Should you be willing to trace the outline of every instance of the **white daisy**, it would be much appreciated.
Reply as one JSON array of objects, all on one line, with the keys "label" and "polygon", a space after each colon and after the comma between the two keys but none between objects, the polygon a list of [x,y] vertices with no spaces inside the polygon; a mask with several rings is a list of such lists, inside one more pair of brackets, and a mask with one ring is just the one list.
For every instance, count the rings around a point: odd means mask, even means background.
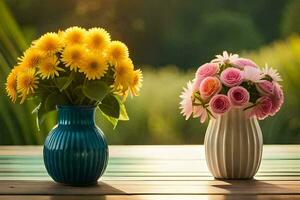
[{"label": "white daisy", "polygon": [[243,73],[243,78],[246,80],[248,80],[255,83],[256,82],[260,82],[263,77],[261,70],[257,68],[255,68],[251,66],[245,66]]},{"label": "white daisy", "polygon": [[210,62],[217,63],[224,65],[222,64],[228,64],[232,63],[237,59],[239,58],[239,55],[237,54],[228,53],[227,51],[223,51],[223,55],[218,55],[214,56],[217,57]]},{"label": "white daisy", "polygon": [[208,115],[207,109],[205,108],[201,105],[197,106],[195,106],[193,112],[194,112],[194,116],[193,117],[195,118],[199,117],[201,123],[204,123]]},{"label": "white daisy", "polygon": [[193,104],[192,100],[193,90],[193,83],[190,81],[189,81],[186,88],[183,88],[183,91],[180,96],[181,100],[180,105],[181,112],[186,118],[186,120],[192,115],[193,111]]},{"label": "white daisy", "polygon": [[270,67],[269,67],[267,63],[266,63],[264,68],[262,70],[263,75],[266,76],[270,77],[273,80],[271,81],[277,82],[282,81],[282,79],[277,70]]}]

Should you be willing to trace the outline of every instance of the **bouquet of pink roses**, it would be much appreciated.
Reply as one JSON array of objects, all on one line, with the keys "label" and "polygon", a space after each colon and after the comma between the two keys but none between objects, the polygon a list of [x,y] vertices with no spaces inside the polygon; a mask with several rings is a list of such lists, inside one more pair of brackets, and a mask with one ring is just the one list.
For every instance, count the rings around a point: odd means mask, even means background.
[{"label": "bouquet of pink roses", "polygon": [[262,70],[252,60],[240,57],[236,54],[228,54],[225,50],[222,55],[218,55],[209,63],[204,64],[198,68],[194,80],[187,83],[187,89],[186,87],[180,96],[182,100],[180,104],[181,113],[188,119],[192,114],[194,118],[199,117],[202,124],[208,116],[214,117],[214,118],[227,112],[234,107],[244,109],[249,117],[256,117],[259,119],[263,119],[269,116],[273,116],[280,108],[283,103],[284,99],[282,87],[278,82],[283,81],[276,70],[271,68],[266,65]]}]

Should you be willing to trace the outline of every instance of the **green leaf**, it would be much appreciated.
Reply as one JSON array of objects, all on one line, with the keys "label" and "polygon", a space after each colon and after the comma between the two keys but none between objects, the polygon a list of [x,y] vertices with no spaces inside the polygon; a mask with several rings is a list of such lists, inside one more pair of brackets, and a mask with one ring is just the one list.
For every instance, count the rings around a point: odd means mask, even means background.
[{"label": "green leaf", "polygon": [[32,114],[36,114],[36,125],[39,132],[40,130],[40,123],[43,123],[41,122],[40,122],[38,114],[41,106],[41,103],[39,103],[38,106],[37,106],[32,110]]},{"label": "green leaf", "polygon": [[114,129],[115,129],[118,123],[118,119],[107,115],[102,111],[101,110],[98,106],[98,109],[96,110],[100,110],[99,111],[104,117],[105,118],[112,124],[113,128]]},{"label": "green leaf", "polygon": [[66,89],[71,84],[75,77],[75,73],[73,72],[71,72],[70,76],[66,77],[58,77],[55,79],[55,83],[57,87],[58,87],[60,91],[62,91]]},{"label": "green leaf", "polygon": [[[68,99],[63,93],[57,92],[52,92],[54,93],[50,93],[45,100],[44,105],[45,111],[47,112],[53,110],[55,110],[57,105],[70,105],[70,103]],[[42,103],[43,105],[43,102]]]},{"label": "green leaf", "polygon": [[102,101],[105,96],[106,96],[109,91],[109,88],[105,82],[101,81],[91,81],[93,82],[88,82],[83,88],[83,92],[85,95],[87,97],[92,100],[98,101]]},{"label": "green leaf", "polygon": [[108,96],[107,94],[103,100],[102,101],[100,105],[99,103],[99,108],[100,108],[102,112],[111,117],[118,119],[120,115],[120,106],[119,102],[114,95],[110,94]]},{"label": "green leaf", "polygon": [[37,107],[36,106],[32,112],[32,114],[36,114],[36,125],[39,132],[40,130],[40,125],[44,122],[46,114],[52,111],[53,110],[49,111],[46,111],[45,106],[41,103],[39,103]]},{"label": "green leaf", "polygon": [[84,86],[80,85],[78,86],[74,89],[73,89],[72,93],[74,97],[75,95],[77,99],[76,98],[76,103],[74,104],[79,105],[85,105],[88,103],[84,100],[88,100],[83,92],[83,87]]},{"label": "green leaf", "polygon": [[40,125],[44,122],[46,115],[47,114],[52,111],[56,110],[56,105],[68,105],[69,103],[68,99],[61,93],[57,92],[53,92],[55,93],[51,93],[46,96],[45,94],[42,95],[41,102],[32,110],[32,114],[36,114],[36,122],[38,130],[40,130]]},{"label": "green leaf", "polygon": [[78,86],[72,91],[73,95],[75,95],[79,98],[85,97],[84,96],[85,94],[83,92],[83,87],[84,86],[80,85]]},{"label": "green leaf", "polygon": [[49,94],[45,92],[40,92],[40,103],[32,110],[32,114],[36,114],[36,125],[39,132],[40,128],[40,125],[44,122],[45,116],[48,112],[46,110],[44,105],[45,101],[47,98]]},{"label": "green leaf", "polygon": [[125,121],[129,120],[129,118],[127,113],[126,108],[122,101],[117,97],[114,97],[118,100],[120,108],[119,120]]},{"label": "green leaf", "polygon": [[32,110],[32,114],[38,113],[39,110],[41,106],[41,103],[40,103]]}]

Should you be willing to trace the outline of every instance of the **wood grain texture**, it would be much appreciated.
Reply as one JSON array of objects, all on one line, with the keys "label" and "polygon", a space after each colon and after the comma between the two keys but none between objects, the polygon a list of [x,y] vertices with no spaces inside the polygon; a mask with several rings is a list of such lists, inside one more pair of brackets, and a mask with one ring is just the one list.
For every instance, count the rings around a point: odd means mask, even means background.
[{"label": "wood grain texture", "polygon": [[238,180],[232,181],[211,180],[213,181],[104,181],[99,182],[98,185],[87,187],[74,187],[65,185],[57,184],[51,181],[0,181],[0,194],[11,195],[24,195],[28,194],[33,195],[66,195],[64,194],[73,195],[119,195],[126,194],[137,195],[148,194],[146,195],[154,194],[158,195],[159,194],[199,194],[203,195],[214,194],[221,194],[225,195],[230,194],[241,194],[245,195],[254,194],[295,194],[300,195],[300,181],[256,181],[258,180],[240,181]]},{"label": "wood grain texture", "polygon": [[110,158],[107,170],[103,177],[99,181],[99,185],[88,187],[73,187],[54,183],[48,175],[45,170],[42,158],[42,147],[38,146],[0,146],[0,199],[95,199],[175,199],[288,199],[300,199],[300,145],[265,145],[263,155],[262,164],[254,180],[242,181],[235,181],[215,180],[210,174],[207,168],[204,156],[204,147],[199,145],[187,146],[178,146],[110,146]]},{"label": "wood grain texture", "polygon": [[17,195],[4,195],[0,196],[0,200],[188,200],[186,199],[195,200],[300,200],[300,195],[126,195],[128,196],[122,195],[99,195],[81,196],[67,195],[69,196],[63,195],[56,195],[52,196],[46,195],[29,195],[25,196]]}]

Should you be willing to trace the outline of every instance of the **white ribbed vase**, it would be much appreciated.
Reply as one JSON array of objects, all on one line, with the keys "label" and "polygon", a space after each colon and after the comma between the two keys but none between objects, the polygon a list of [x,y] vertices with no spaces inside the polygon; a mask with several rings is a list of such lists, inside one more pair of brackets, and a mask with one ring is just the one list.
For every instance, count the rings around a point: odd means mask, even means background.
[{"label": "white ribbed vase", "polygon": [[256,118],[248,118],[243,110],[238,108],[232,108],[230,111],[223,115],[219,116],[215,119],[211,119],[208,126],[205,137],[205,151],[207,164],[210,171],[215,178],[226,179],[251,179],[256,173],[260,165],[263,147],[263,142],[262,133],[258,122]]}]

